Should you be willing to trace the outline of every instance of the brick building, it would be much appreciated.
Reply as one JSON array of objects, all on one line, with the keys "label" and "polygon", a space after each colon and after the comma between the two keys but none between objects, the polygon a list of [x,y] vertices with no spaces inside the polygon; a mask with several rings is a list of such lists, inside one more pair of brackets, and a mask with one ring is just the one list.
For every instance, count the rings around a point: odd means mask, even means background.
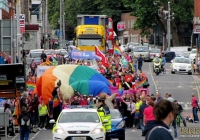
[{"label": "brick building", "polygon": [[14,16],[13,12],[14,13],[13,5],[14,7],[12,0],[0,0],[0,20],[5,19],[10,19]]},{"label": "brick building", "polygon": [[121,16],[121,23],[122,21],[125,25],[125,30],[121,31],[118,31],[118,35],[122,45],[123,43],[124,45],[130,42],[135,42],[140,43],[141,37],[140,35],[141,31],[139,30],[133,30],[133,27],[136,20],[136,17],[130,15],[130,13],[122,13]]},{"label": "brick building", "polygon": [[200,0],[194,0],[194,19],[193,24],[194,34],[200,34]]}]

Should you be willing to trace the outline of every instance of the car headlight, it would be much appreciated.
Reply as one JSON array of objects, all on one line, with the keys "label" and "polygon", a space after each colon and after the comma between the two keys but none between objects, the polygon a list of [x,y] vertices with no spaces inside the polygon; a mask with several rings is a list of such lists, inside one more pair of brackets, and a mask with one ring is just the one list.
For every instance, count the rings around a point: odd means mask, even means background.
[{"label": "car headlight", "polygon": [[103,132],[103,129],[101,128],[95,128],[92,132],[92,134],[97,134]]},{"label": "car headlight", "polygon": [[117,127],[119,129],[124,127],[125,123],[126,122],[122,121],[117,125],[116,129]]},{"label": "car headlight", "polygon": [[54,131],[55,133],[64,134],[65,134],[65,131],[64,130],[60,128],[56,128]]}]

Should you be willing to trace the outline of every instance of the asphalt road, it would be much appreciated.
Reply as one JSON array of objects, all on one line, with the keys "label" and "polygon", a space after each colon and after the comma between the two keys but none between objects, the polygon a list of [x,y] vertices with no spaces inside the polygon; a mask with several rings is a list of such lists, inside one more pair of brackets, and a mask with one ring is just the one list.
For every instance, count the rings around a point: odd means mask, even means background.
[{"label": "asphalt road", "polygon": [[[194,93],[200,102],[200,85],[199,87],[200,80],[199,75],[176,74],[171,74],[170,68],[170,64],[168,62],[165,67],[167,71],[166,74],[161,74],[157,76],[153,73],[152,72],[152,63],[144,63],[143,70],[147,75],[149,79],[150,86],[149,90],[150,92],[148,93],[156,95],[157,92],[161,93],[162,97],[164,97],[166,93],[171,93],[173,98],[175,98],[183,107],[185,111],[184,112],[184,116],[191,115],[191,107],[190,103],[191,99],[191,94]],[[52,140],[52,137],[51,130],[47,130],[45,131],[43,130],[37,133],[31,133],[30,136],[30,140]],[[126,139],[124,140],[144,140],[145,138],[141,136],[141,130],[133,128],[134,129],[127,129],[126,132]],[[200,123],[196,124],[191,123],[187,123],[188,127],[200,127]],[[19,134],[18,134],[14,137],[8,138],[8,140],[19,140]],[[186,140],[196,140],[193,138],[186,138]],[[183,138],[177,138],[179,139],[174,139],[177,140],[183,140]],[[172,134],[173,136],[173,131]]]}]

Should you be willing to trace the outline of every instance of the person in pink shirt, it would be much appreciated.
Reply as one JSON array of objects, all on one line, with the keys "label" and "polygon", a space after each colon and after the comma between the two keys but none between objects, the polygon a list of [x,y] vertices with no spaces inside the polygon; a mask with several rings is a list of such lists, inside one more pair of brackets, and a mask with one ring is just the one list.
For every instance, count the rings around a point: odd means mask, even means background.
[{"label": "person in pink shirt", "polygon": [[148,103],[148,107],[144,109],[144,111],[143,116],[144,114],[143,118],[143,122],[144,126],[146,125],[147,121],[154,120],[155,120],[154,113],[153,115],[153,110],[154,102],[153,101],[149,101]]},{"label": "person in pink shirt", "polygon": [[199,108],[197,99],[193,93],[192,95],[191,104],[192,106],[192,110],[195,124],[196,123],[200,122],[199,121],[199,119],[197,113],[197,112]]}]

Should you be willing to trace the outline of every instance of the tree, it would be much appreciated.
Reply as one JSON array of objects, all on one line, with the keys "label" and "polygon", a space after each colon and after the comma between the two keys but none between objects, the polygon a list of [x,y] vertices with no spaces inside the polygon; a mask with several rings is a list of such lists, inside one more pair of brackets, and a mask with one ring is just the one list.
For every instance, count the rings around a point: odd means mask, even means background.
[{"label": "tree", "polygon": [[[127,7],[132,8],[133,10],[132,15],[138,18],[134,26],[134,29],[141,29],[143,33],[144,32],[149,31],[153,24],[161,24],[161,26],[164,32],[166,32],[166,30],[162,24],[163,24],[162,19],[158,14],[158,11],[161,6],[164,7],[164,10],[167,10],[167,6],[168,0],[157,0],[157,3],[155,3],[155,0],[147,0],[149,1],[143,0],[134,0],[136,1],[132,3],[131,4],[132,0],[123,0],[124,6]],[[194,7],[193,4],[193,0],[180,0],[175,3],[172,2],[175,0],[171,0],[172,8],[170,9],[174,12],[175,20],[177,20],[180,22],[191,22],[193,17],[193,11]]]},{"label": "tree", "polygon": [[[166,34],[166,22],[164,22],[164,19],[162,13],[160,15],[158,12],[161,7],[163,7],[163,10],[167,10],[167,5],[169,0],[134,0],[134,3],[133,0],[123,0],[123,3],[126,8],[130,8],[133,10],[132,15],[136,17],[137,17],[137,19],[134,25],[134,28],[135,30],[140,29],[142,30],[142,34],[149,34],[150,30],[151,28],[152,30],[153,25],[160,25],[160,26],[165,34]],[[193,4],[193,0],[176,0],[174,4],[174,0],[170,0],[171,2],[171,11],[175,13],[174,14],[175,20],[174,21],[176,25],[177,31],[181,23],[185,23],[192,22],[193,15],[193,11],[194,7]]]},{"label": "tree", "polygon": [[58,22],[60,17],[59,12],[60,6],[59,5],[59,1],[61,0],[48,0],[48,20],[51,26],[56,29],[57,28],[59,27],[59,23]]}]

